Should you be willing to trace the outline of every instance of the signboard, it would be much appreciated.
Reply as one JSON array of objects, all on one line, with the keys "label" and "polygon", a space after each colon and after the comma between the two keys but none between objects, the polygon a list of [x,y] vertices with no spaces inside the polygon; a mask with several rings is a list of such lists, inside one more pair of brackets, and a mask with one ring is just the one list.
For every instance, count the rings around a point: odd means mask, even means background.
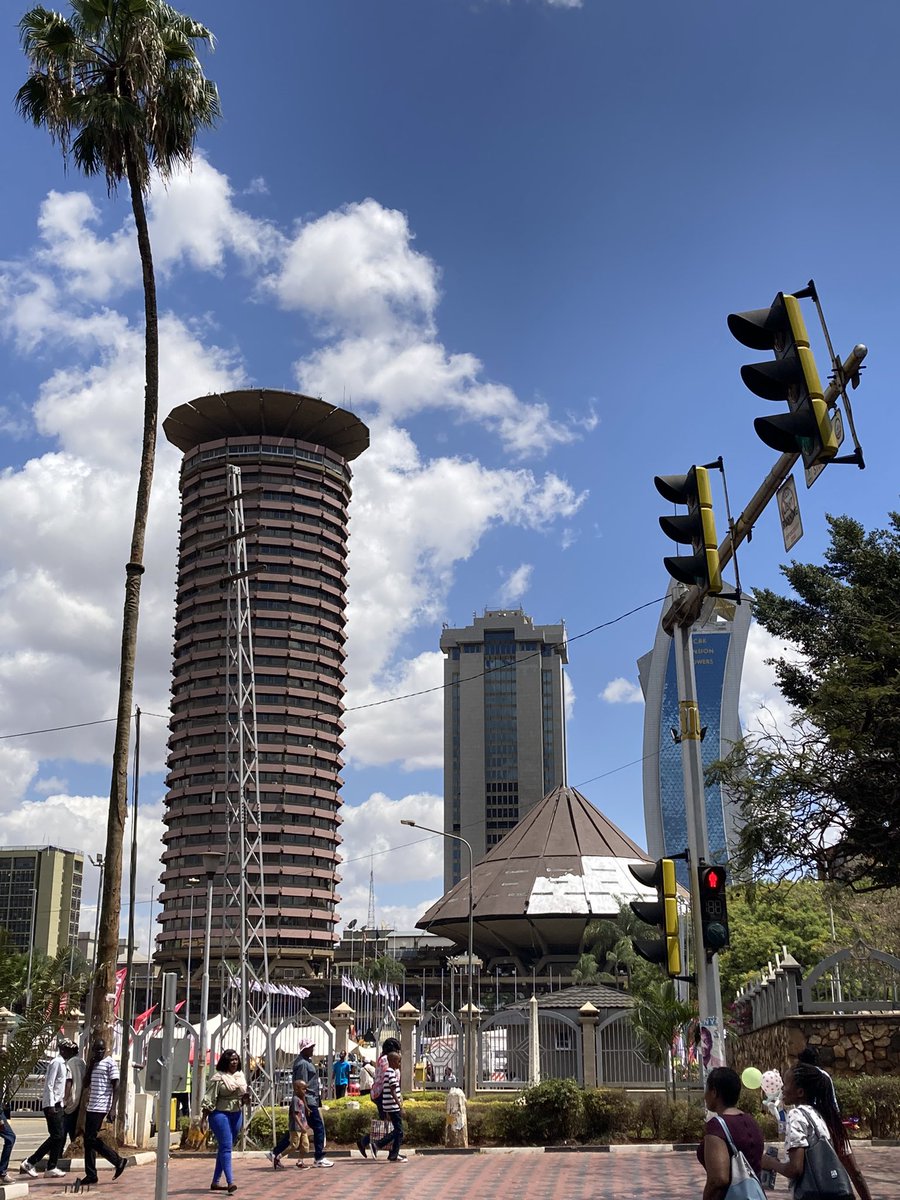
[{"label": "signboard", "polygon": [[782,530],[785,549],[788,553],[803,535],[797,491],[793,474],[779,488],[776,495]]},{"label": "signboard", "polygon": [[[809,467],[805,467],[805,479],[807,488],[811,487],[821,474],[828,462],[818,462]],[[832,419],[833,430],[839,447],[843,442],[845,434],[843,424],[843,419],[840,410],[835,410]]]},{"label": "signboard", "polygon": [[[192,1042],[190,1036],[173,1041],[172,1068],[172,1080],[171,1089],[173,1093],[184,1092],[186,1089],[189,1059]],[[160,1088],[161,1066],[163,1037],[152,1037],[147,1048],[147,1061],[144,1087],[147,1092],[157,1093]]]}]

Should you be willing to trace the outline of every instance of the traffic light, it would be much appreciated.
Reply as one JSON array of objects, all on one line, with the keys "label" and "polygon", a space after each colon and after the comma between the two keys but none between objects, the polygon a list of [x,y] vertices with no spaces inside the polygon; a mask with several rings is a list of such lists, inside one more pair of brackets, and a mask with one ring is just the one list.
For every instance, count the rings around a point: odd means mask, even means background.
[{"label": "traffic light", "polygon": [[838,444],[825,401],[817,367],[810,346],[805,323],[797,296],[779,292],[770,308],[732,314],[727,319],[729,330],[740,343],[754,350],[773,350],[776,360],[745,365],[740,369],[743,382],[755,394],[765,399],[788,403],[790,411],[776,416],[756,418],[754,425],[758,435],[769,447],[782,452],[801,453],[806,467],[835,458]]},{"label": "traffic light", "polygon": [[723,589],[708,469],[693,465],[687,475],[654,477],[655,488],[666,499],[689,508],[686,516],[664,516],[659,518],[660,527],[668,537],[681,544],[690,544],[695,552],[691,555],[666,557],[662,560],[670,575],[682,583],[699,586],[711,593],[718,593]]},{"label": "traffic light", "polygon": [[710,865],[700,860],[699,867],[699,894],[703,944],[708,958],[730,945],[725,887],[727,877],[725,869],[718,865]]},{"label": "traffic light", "polygon": [[635,879],[647,887],[655,888],[657,892],[657,901],[631,901],[630,906],[639,920],[658,927],[660,936],[653,940],[632,937],[632,942],[637,953],[648,961],[664,966],[669,976],[675,977],[681,974],[681,961],[675,866],[673,859],[664,858],[654,863],[629,863],[629,870]]}]

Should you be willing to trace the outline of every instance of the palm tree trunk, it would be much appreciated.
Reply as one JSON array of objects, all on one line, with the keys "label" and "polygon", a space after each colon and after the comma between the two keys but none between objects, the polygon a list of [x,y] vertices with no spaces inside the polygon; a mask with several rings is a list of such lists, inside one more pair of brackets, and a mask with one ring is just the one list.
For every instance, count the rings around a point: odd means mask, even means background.
[{"label": "palm tree trunk", "polygon": [[148,509],[154,469],[157,432],[159,379],[158,315],[152,255],[142,191],[133,159],[126,153],[126,165],[142,269],[145,310],[145,390],[142,450],[129,562],[127,566],[120,657],[119,689],[108,818],[103,891],[101,899],[96,976],[92,996],[92,1035],[102,1037],[111,1049],[114,1017],[109,997],[114,991],[118,948],[124,832],[127,812],[127,780],[131,715],[133,702],[141,582]]}]

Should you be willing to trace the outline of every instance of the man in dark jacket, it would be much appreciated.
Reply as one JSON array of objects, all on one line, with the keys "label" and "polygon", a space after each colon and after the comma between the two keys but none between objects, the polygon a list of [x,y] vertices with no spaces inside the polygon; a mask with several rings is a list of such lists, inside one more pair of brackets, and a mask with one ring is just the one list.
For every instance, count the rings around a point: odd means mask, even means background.
[{"label": "man in dark jacket", "polygon": [[[323,1168],[333,1167],[334,1163],[325,1156],[325,1127],[321,1112],[321,1095],[318,1071],[312,1060],[314,1042],[308,1039],[303,1039],[300,1044],[299,1051],[292,1068],[293,1083],[302,1080],[307,1084],[306,1098],[309,1123],[313,1134],[314,1150],[314,1167]],[[278,1142],[268,1156],[276,1169],[282,1166],[280,1158],[290,1144],[290,1135],[289,1130]]]}]

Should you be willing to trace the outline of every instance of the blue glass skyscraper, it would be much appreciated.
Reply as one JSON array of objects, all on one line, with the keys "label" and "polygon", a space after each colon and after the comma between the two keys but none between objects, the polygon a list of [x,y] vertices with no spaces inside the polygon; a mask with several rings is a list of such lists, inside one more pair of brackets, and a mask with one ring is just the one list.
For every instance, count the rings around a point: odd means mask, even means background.
[{"label": "blue glass skyscraper", "polygon": [[[643,786],[646,833],[649,855],[653,859],[685,851],[687,838],[681,747],[673,735],[679,733],[679,708],[673,640],[659,624],[653,650],[638,661],[639,677],[645,700]],[[739,696],[744,656],[751,615],[748,596],[742,604],[719,598],[709,601],[702,620],[693,627],[693,653],[701,726],[707,728],[701,747],[704,768],[727,755],[742,735],[739,717]],[[714,862],[727,860],[736,835],[732,804],[717,783],[706,786],[706,808],[710,857]],[[679,880],[686,883],[686,873],[680,863]]]}]

